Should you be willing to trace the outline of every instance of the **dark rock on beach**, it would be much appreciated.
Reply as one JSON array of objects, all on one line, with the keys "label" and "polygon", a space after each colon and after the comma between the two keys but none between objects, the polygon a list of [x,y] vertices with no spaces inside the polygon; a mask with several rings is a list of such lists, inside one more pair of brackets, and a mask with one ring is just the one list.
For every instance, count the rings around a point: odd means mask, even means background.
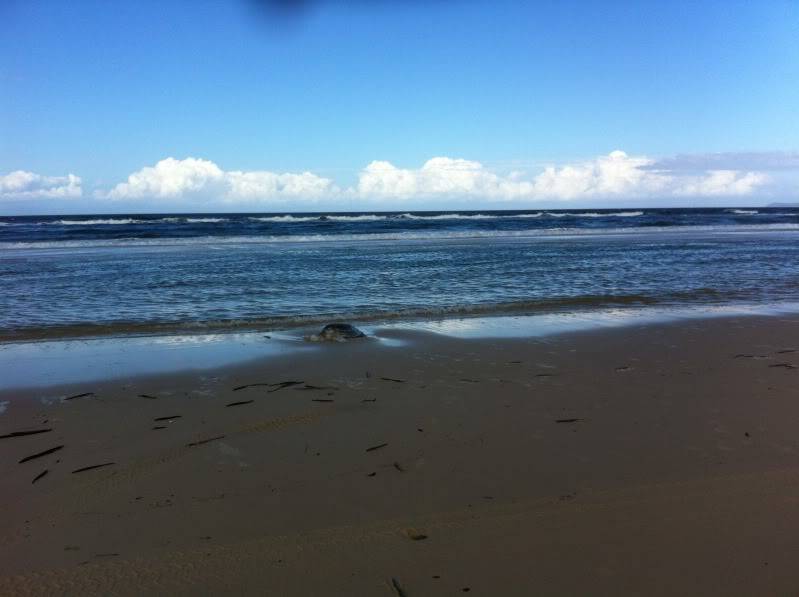
[{"label": "dark rock on beach", "polygon": [[325,326],[318,335],[313,335],[309,338],[313,341],[343,341],[360,338],[367,336],[359,329],[349,324],[343,323],[334,323]]}]

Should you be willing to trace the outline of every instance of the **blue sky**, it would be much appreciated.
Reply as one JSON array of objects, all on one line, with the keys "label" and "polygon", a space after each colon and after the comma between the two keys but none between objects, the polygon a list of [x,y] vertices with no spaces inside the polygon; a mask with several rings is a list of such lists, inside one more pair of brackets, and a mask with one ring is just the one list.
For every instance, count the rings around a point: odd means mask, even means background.
[{"label": "blue sky", "polygon": [[605,205],[628,204],[747,204],[797,199],[799,163],[799,5],[795,2],[648,2],[310,1],[298,11],[267,10],[253,0],[128,2],[5,0],[0,6],[0,213],[357,208],[523,207],[541,204]]}]

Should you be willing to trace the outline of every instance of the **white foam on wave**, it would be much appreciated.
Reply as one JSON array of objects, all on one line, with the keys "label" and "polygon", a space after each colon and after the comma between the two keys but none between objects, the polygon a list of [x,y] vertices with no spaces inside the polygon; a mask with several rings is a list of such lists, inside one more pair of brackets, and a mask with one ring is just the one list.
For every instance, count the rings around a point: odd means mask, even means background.
[{"label": "white foam on wave", "polygon": [[60,225],[125,225],[141,223],[148,223],[147,221],[128,218],[122,219],[102,219],[80,220],[59,220],[52,222],[53,224]]},{"label": "white foam on wave", "polygon": [[400,215],[401,218],[415,220],[474,220],[497,219],[501,217],[515,217],[513,216],[502,216],[483,214],[472,214],[468,215],[464,214],[452,214],[426,215],[417,215],[409,213],[405,213]]},{"label": "white foam on wave", "polygon": [[293,223],[317,221],[356,222],[368,222],[398,219],[429,221],[460,220],[530,219],[544,216],[559,217],[589,217],[593,218],[606,217],[636,217],[644,215],[644,211],[602,212],[538,212],[515,214],[473,214],[451,213],[428,215],[415,214],[407,212],[397,215],[389,214],[385,215],[377,214],[345,215],[328,214],[316,216],[298,216],[290,215],[249,217],[251,221],[282,223]]},{"label": "white foam on wave", "polygon": [[759,211],[757,210],[733,209],[729,209],[731,210],[724,210],[728,212],[728,213],[732,213],[738,215],[755,215],[759,214]]},{"label": "white foam on wave", "polygon": [[250,217],[249,220],[254,221],[265,222],[284,223],[305,222],[319,220],[319,216],[304,216],[283,215],[279,216]]},{"label": "white foam on wave", "polygon": [[637,217],[645,214],[643,211],[625,211],[623,212],[608,212],[604,213],[596,212],[547,212],[546,215],[552,217],[560,218],[565,217],[586,217],[590,218],[613,217]]},{"label": "white foam on wave", "polygon": [[186,218],[186,223],[218,223],[228,221],[228,218],[210,218],[206,217],[204,218]]},{"label": "white foam on wave", "polygon": [[80,249],[84,248],[132,246],[144,247],[198,245],[220,246],[295,243],[407,241],[434,241],[496,239],[558,239],[623,236],[629,237],[671,234],[704,234],[723,235],[741,233],[799,232],[799,223],[770,223],[766,224],[743,224],[735,225],[640,227],[588,229],[563,227],[532,230],[477,230],[463,231],[441,230],[376,233],[240,236],[212,236],[181,238],[150,238],[110,239],[20,242],[0,242],[0,249]]},{"label": "white foam on wave", "polygon": [[343,215],[329,215],[323,216],[324,219],[332,221],[343,222],[375,221],[380,221],[388,219],[390,217],[385,215],[368,214],[366,215],[345,216]]}]

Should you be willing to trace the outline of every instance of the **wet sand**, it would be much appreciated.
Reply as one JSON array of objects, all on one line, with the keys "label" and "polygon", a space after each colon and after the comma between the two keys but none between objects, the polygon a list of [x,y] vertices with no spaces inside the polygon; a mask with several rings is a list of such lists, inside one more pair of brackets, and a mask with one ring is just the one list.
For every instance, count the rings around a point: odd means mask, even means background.
[{"label": "wet sand", "polygon": [[1,391],[0,434],[49,430],[0,439],[0,491],[5,499],[0,516],[0,594],[141,595],[254,594],[299,595],[528,595],[532,594],[785,595],[799,592],[799,432],[799,316],[696,320],[527,339],[459,339],[399,330],[384,333],[406,343],[392,348],[369,340],[333,345],[215,370],[130,378],[65,386]]}]

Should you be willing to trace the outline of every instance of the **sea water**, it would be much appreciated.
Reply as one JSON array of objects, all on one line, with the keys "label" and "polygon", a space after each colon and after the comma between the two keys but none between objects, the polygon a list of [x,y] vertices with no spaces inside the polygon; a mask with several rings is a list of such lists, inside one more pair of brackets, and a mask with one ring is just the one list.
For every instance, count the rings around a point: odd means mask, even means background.
[{"label": "sea water", "polygon": [[714,309],[739,306],[767,308],[796,302],[799,297],[799,209],[732,208],[726,209],[665,209],[307,214],[187,214],[0,217],[0,341],[68,337],[289,329],[335,320],[372,323],[503,315],[513,316],[656,308]]}]

